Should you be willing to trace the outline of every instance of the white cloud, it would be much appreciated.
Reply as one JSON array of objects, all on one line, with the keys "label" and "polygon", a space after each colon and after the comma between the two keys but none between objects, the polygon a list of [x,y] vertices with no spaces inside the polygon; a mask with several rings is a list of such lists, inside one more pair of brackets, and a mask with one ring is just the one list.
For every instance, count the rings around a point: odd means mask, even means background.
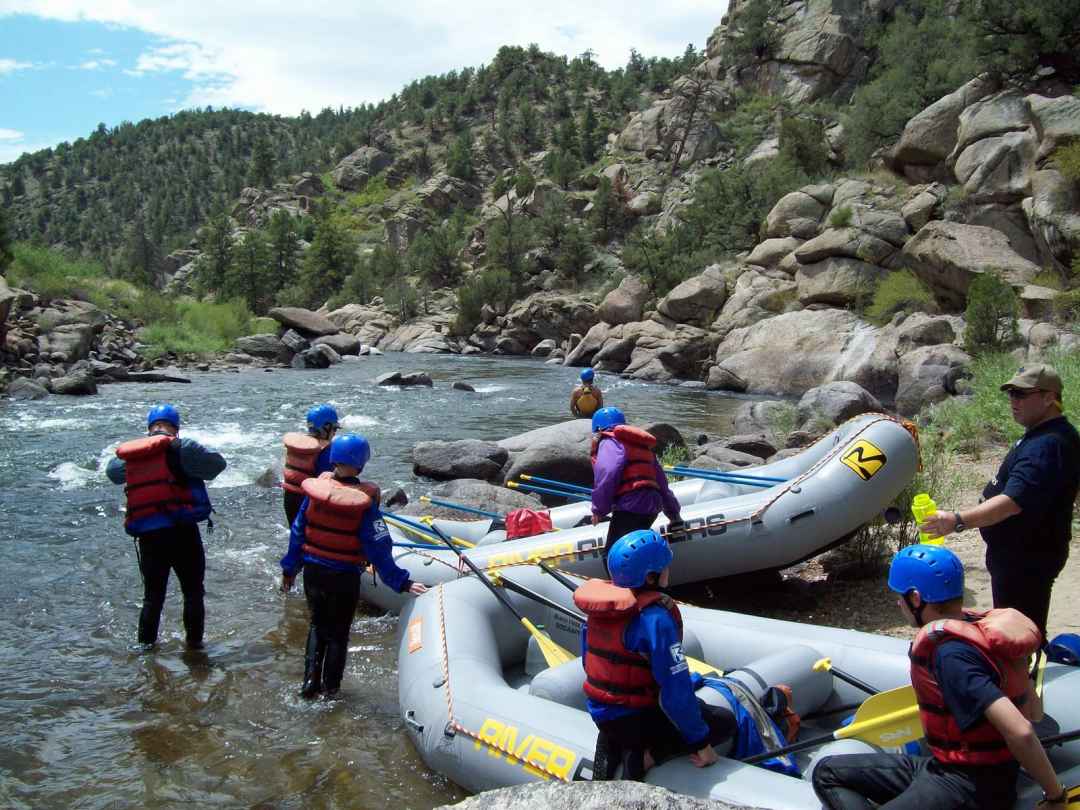
[{"label": "white cloud", "polygon": [[102,88],[90,91],[89,95],[102,99],[107,99],[113,96],[113,90],[110,88]]},{"label": "white cloud", "polygon": [[380,4],[347,0],[304,7],[275,0],[251,0],[243,4],[203,0],[139,0],[0,0],[0,13],[26,12],[50,19],[91,21],[140,29],[163,39],[140,55],[130,75],[178,73],[194,85],[180,106],[234,105],[287,114],[376,101],[388,97],[414,78],[492,61],[499,46],[537,44],[545,50],[573,56],[592,48],[599,62],[609,68],[624,64],[632,46],[646,55],[679,55],[689,41],[700,48],[723,15],[726,3],[713,0],[672,0],[664,4],[610,0],[552,0],[509,8],[503,0],[460,0],[452,5],[439,0],[415,0],[408,4]]},{"label": "white cloud", "polygon": [[0,128],[0,141],[5,141],[20,140],[24,137],[24,133],[20,131],[11,129]]},{"label": "white cloud", "polygon": [[112,67],[116,67],[118,63],[114,59],[103,58],[99,59],[87,60],[78,65],[76,69],[91,71],[101,70]]},{"label": "white cloud", "polygon": [[6,129],[0,129],[0,165],[12,162],[18,158],[24,153],[33,152],[43,149],[54,147],[63,140],[71,141],[73,138],[60,138],[40,139],[32,141],[25,140],[25,134],[16,130]]},{"label": "white cloud", "polygon": [[12,73],[33,68],[35,65],[30,62],[23,62],[8,58],[0,58],[0,77]]}]

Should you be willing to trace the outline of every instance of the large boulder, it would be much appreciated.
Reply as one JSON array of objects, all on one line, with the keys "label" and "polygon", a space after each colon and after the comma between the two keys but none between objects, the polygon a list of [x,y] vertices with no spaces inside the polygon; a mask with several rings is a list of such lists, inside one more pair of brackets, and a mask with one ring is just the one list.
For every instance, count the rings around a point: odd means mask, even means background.
[{"label": "large boulder", "polygon": [[374,379],[374,384],[379,386],[422,387],[433,387],[433,382],[430,376],[425,372],[413,371],[415,372],[404,372],[395,371],[383,374]]},{"label": "large boulder", "polygon": [[97,387],[93,371],[87,364],[80,367],[74,367],[65,375],[51,380],[49,384],[50,389],[54,394],[63,395],[92,395],[97,393]]},{"label": "large boulder", "polygon": [[747,264],[767,268],[775,267],[787,256],[795,251],[799,246],[803,244],[803,240],[793,237],[783,237],[765,239],[756,245],[745,260]]},{"label": "large boulder", "polygon": [[475,478],[495,482],[509,457],[509,451],[495,443],[469,439],[456,441],[426,441],[414,445],[412,452],[414,474],[440,480],[447,480],[459,478]]},{"label": "large boulder", "polygon": [[296,331],[292,329],[287,329],[280,337],[281,342],[285,344],[291,351],[298,353],[310,348],[310,342]]},{"label": "large boulder", "polygon": [[306,336],[326,336],[338,333],[341,329],[326,316],[310,310],[298,307],[276,307],[267,312],[269,316],[287,328],[291,328]]},{"label": "large boulder", "polygon": [[795,419],[794,408],[791,403],[779,400],[766,400],[753,402],[745,402],[738,407],[733,418],[733,429],[735,434],[742,435],[762,434],[776,438],[778,434],[783,433],[795,427]]},{"label": "large boulder", "polygon": [[591,421],[586,418],[554,424],[501,440],[497,443],[511,454],[509,460],[502,470],[502,480],[507,481],[516,479],[523,473],[532,474],[586,486],[592,486],[592,469],[589,454],[592,437]]},{"label": "large boulder", "polygon": [[1051,155],[1056,148],[1080,139],[1080,98],[1074,95],[1049,98],[1038,95],[1029,95],[1024,99],[1037,123],[1037,128],[1040,134],[1040,145],[1037,159],[1041,162]]},{"label": "large boulder", "polygon": [[804,243],[794,251],[795,258],[802,264],[812,264],[832,258],[849,258],[876,265],[885,265],[891,256],[899,249],[893,244],[855,227],[828,228],[816,237]]},{"label": "large boulder", "polygon": [[236,353],[243,354],[273,362],[288,363],[292,360],[293,352],[277,336],[269,334],[260,334],[237,338],[233,348]]},{"label": "large boulder", "polygon": [[7,386],[6,395],[11,398],[22,400],[37,400],[47,397],[50,392],[36,381],[23,377],[17,377]]},{"label": "large boulder", "polygon": [[417,192],[420,203],[424,206],[441,215],[447,215],[457,208],[464,208],[470,210],[479,206],[483,194],[479,187],[469,182],[445,173],[437,173],[424,183]]},{"label": "large boulder", "polygon": [[691,466],[718,470],[725,470],[760,465],[762,460],[760,456],[741,451],[730,447],[723,441],[716,441],[692,448]]},{"label": "large boulder", "polygon": [[[539,509],[542,505],[537,496],[472,478],[463,478],[448,481],[437,486],[430,493],[431,497],[451,501],[475,508],[503,514],[514,509],[523,508]],[[463,518],[463,513],[423,502],[414,502],[400,510],[403,515],[433,515],[437,517],[459,520]]]},{"label": "large boulder", "polygon": [[780,199],[767,215],[765,225],[765,238],[778,238],[795,237],[801,239],[811,239],[817,235],[823,218],[831,205],[831,187],[828,202],[823,202],[819,195],[814,196],[806,190],[791,192]]},{"label": "large boulder", "polygon": [[1022,208],[1028,225],[1044,260],[1057,264],[1061,268],[1067,267],[1073,255],[1080,255],[1080,189],[1054,168],[1035,172],[1032,176],[1032,196],[1022,201]]},{"label": "large boulder", "polygon": [[614,328],[607,323],[601,322],[592,326],[568,354],[564,362],[567,366],[583,366],[592,365],[596,354],[603,348]]},{"label": "large boulder", "polygon": [[1006,204],[1016,202],[1030,194],[1038,143],[1034,129],[1025,130],[982,139],[970,145],[958,157],[953,168],[955,175],[961,183],[970,203],[993,202]]},{"label": "large boulder", "polygon": [[675,321],[706,327],[711,324],[722,307],[727,297],[727,291],[723,268],[719,265],[712,265],[704,270],[701,274],[686,280],[675,287],[659,302],[657,309],[663,315]]},{"label": "large boulder", "polygon": [[73,323],[68,323],[56,327],[45,333],[39,335],[37,341],[39,354],[45,356],[59,355],[63,363],[70,363],[87,358],[94,340],[95,328],[89,324]]},{"label": "large boulder", "polygon": [[328,368],[331,364],[331,358],[318,349],[320,347],[312,347],[292,356],[291,363],[292,368],[301,370],[310,369],[323,369]]},{"label": "large boulder", "polygon": [[358,149],[340,161],[331,173],[331,177],[336,187],[345,191],[360,191],[365,187],[369,179],[391,165],[394,158],[389,154],[373,146],[365,146]]},{"label": "large boulder", "polygon": [[878,266],[853,258],[839,256],[825,259],[813,264],[805,264],[799,267],[795,277],[799,302],[805,306],[816,304],[844,307],[868,300],[879,282],[887,275],[888,271]]},{"label": "large boulder", "polygon": [[28,313],[28,317],[36,323],[41,332],[50,332],[61,326],[77,325],[90,327],[95,333],[100,331],[105,325],[107,319],[105,313],[92,303],[75,300],[65,300],[61,301],[53,301],[49,307],[42,309],[35,308]]},{"label": "large boulder", "polygon": [[957,329],[954,323],[956,316],[935,316],[919,312],[908,315],[897,327],[897,354],[902,355],[918,347],[953,343],[957,336]]},{"label": "large boulder", "polygon": [[971,359],[963,350],[953,345],[921,346],[900,358],[898,387],[895,404],[898,412],[905,416],[913,416],[926,406],[958,393],[956,384],[959,379],[968,376]]},{"label": "large boulder", "polygon": [[330,347],[339,355],[358,355],[361,347],[361,343],[360,339],[353,335],[345,333],[339,333],[332,335],[326,335],[316,338],[312,341],[312,345],[316,346],[323,345]]},{"label": "large boulder", "polygon": [[641,320],[645,305],[649,299],[650,295],[648,288],[641,278],[635,275],[627,275],[621,281],[618,287],[607,294],[597,310],[597,314],[601,321],[613,325],[629,323]]},{"label": "large boulder", "polygon": [[797,284],[750,268],[739,276],[731,294],[710,330],[723,337],[733,330],[751,325],[784,312],[797,305]]},{"label": "large boulder", "polygon": [[550,292],[539,292],[515,302],[505,314],[502,336],[516,342],[526,351],[542,340],[549,339],[559,342],[568,334],[585,333],[597,323],[597,309],[595,304],[584,296]]},{"label": "large boulder", "polygon": [[936,168],[951,154],[957,143],[957,134],[961,112],[970,105],[994,92],[998,86],[990,78],[983,76],[972,80],[960,88],[935,102],[908,121],[897,145],[889,156],[893,166],[917,183],[938,172]]},{"label": "large boulder", "polygon": [[815,419],[822,419],[833,425],[839,425],[849,419],[867,412],[882,412],[882,405],[874,396],[857,384],[849,381],[835,381],[812,389],[803,394],[797,406],[797,416],[799,425],[805,425]]},{"label": "large boulder", "polygon": [[971,281],[979,274],[990,271],[998,273],[1008,283],[1019,287],[1030,283],[1040,270],[1037,265],[1019,255],[1011,246],[1007,237],[996,229],[953,222],[932,221],[922,228],[905,246],[903,252],[912,270],[931,286],[935,294],[942,303],[959,308],[964,305]]},{"label": "large boulder", "polygon": [[440,317],[411,321],[396,327],[387,333],[376,343],[380,350],[422,354],[431,353],[451,353],[457,350],[448,333],[448,319],[445,315]]},{"label": "large boulder", "polygon": [[[700,379],[718,341],[717,337],[709,331],[686,324],[648,320],[642,322],[613,327],[609,333],[608,340],[628,341],[623,346],[634,344],[622,373],[632,378],[653,382],[668,382],[678,379]],[[617,370],[609,365],[611,357],[605,357],[604,370]]]},{"label": "large boulder", "polygon": [[11,290],[2,276],[0,276],[0,336],[4,335],[5,324],[13,305],[18,299],[18,293]]}]

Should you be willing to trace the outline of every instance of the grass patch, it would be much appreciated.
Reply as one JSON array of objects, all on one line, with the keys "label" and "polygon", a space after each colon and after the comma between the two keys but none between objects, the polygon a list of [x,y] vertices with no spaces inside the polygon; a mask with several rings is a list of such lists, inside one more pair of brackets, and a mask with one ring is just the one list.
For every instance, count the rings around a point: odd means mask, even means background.
[{"label": "grass patch", "polygon": [[92,303],[102,309],[123,315],[139,306],[140,290],[132,283],[109,277],[100,263],[84,259],[72,259],[55,250],[19,242],[13,248],[14,261],[8,269],[7,280],[10,285],[33,292],[46,301],[54,299],[74,299]]},{"label": "grass patch", "polygon": [[[931,407],[926,417],[932,430],[939,434],[947,449],[969,453],[977,458],[986,447],[1015,442],[1025,430],[1012,419],[1007,397],[999,390],[999,386],[1013,375],[1021,362],[1007,353],[995,353],[981,356],[972,363],[972,397],[950,399]],[[1065,392],[1064,401],[1066,415],[1075,424],[1080,416],[1080,400],[1075,393],[1080,389],[1080,352],[1054,351],[1045,360],[1055,367],[1062,379]]]},{"label": "grass patch", "polygon": [[1080,325],[1080,289],[1061,293],[1054,298],[1053,305],[1055,319],[1061,326],[1076,331]]},{"label": "grass patch", "polygon": [[1064,284],[1059,273],[1052,270],[1043,270],[1034,277],[1031,282],[1034,285],[1056,290],[1060,291],[1064,289]]},{"label": "grass patch", "polygon": [[1080,187],[1080,139],[1073,139],[1068,143],[1055,149],[1053,155],[1053,162],[1063,176],[1076,186]]},{"label": "grass patch", "polygon": [[850,206],[843,206],[830,213],[829,222],[830,227],[838,229],[847,227],[852,223],[853,211]]},{"label": "grass patch", "polygon": [[[237,338],[246,335],[276,330],[276,322],[266,318],[254,318],[244,302],[236,300],[220,303],[202,302],[184,297],[172,304],[172,317],[148,323],[141,336],[143,344],[142,354],[152,359],[167,354],[208,356],[228,350]],[[267,322],[273,323],[273,328],[267,328]]]},{"label": "grass patch", "polygon": [[662,466],[674,466],[686,464],[689,460],[690,456],[688,448],[684,445],[680,445],[672,444],[667,447],[662,454],[659,459]]},{"label": "grass patch", "polygon": [[931,311],[935,305],[933,295],[923,282],[908,269],[888,274],[880,283],[874,292],[873,299],[864,315],[874,323],[883,324],[891,320],[893,316],[900,312]]},{"label": "grass patch", "polygon": [[[373,206],[381,205],[397,192],[387,184],[386,174],[382,173],[370,179],[362,191],[347,195],[346,204],[353,211],[359,211]],[[402,184],[402,188],[411,188],[414,183],[413,177],[408,177]]]}]

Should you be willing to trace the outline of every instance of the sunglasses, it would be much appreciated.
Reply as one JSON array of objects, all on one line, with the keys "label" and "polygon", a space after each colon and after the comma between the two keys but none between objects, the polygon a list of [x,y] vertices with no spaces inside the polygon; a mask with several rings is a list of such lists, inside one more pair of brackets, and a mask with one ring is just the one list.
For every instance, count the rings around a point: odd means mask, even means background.
[{"label": "sunglasses", "polygon": [[1010,400],[1022,400],[1034,394],[1042,391],[1042,389],[1018,389],[1012,388],[1007,391],[1007,395]]}]

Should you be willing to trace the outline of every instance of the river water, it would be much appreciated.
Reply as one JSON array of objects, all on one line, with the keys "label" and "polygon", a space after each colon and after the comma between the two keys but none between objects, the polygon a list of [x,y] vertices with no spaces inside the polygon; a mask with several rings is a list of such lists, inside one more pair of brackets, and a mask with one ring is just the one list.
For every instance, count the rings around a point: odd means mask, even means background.
[{"label": "river water", "polygon": [[[281,456],[280,435],[301,428],[307,407],[323,400],[336,405],[346,429],[367,434],[375,453],[364,475],[384,486],[401,485],[415,498],[433,486],[411,475],[410,447],[422,439],[501,438],[568,418],[567,401],[577,370],[527,360],[388,355],[351,360],[328,371],[287,371],[195,374],[191,385],[110,385],[98,396],[0,404],[0,806],[19,808],[173,807],[182,804],[260,807],[430,807],[463,797],[459,788],[426,771],[408,742],[397,715],[396,618],[362,610],[355,620],[341,701],[305,702],[297,696],[308,617],[302,595],[278,594],[279,560],[288,545],[279,489],[256,487],[255,480]],[[210,486],[217,529],[204,537],[207,554],[207,653],[193,655],[183,650],[178,584],[172,578],[157,651],[143,654],[133,647],[142,591],[133,545],[122,529],[122,492],[104,478],[103,468],[118,443],[142,433],[147,407],[160,400],[176,402],[184,419],[183,433],[224,453],[230,468]],[[669,421],[689,436],[726,434],[739,399],[717,394],[636,383],[598,374],[607,402],[622,407],[633,422]],[[384,371],[426,369],[435,381],[435,389],[378,388],[370,380]],[[475,395],[449,389],[455,379],[475,385]]]}]

